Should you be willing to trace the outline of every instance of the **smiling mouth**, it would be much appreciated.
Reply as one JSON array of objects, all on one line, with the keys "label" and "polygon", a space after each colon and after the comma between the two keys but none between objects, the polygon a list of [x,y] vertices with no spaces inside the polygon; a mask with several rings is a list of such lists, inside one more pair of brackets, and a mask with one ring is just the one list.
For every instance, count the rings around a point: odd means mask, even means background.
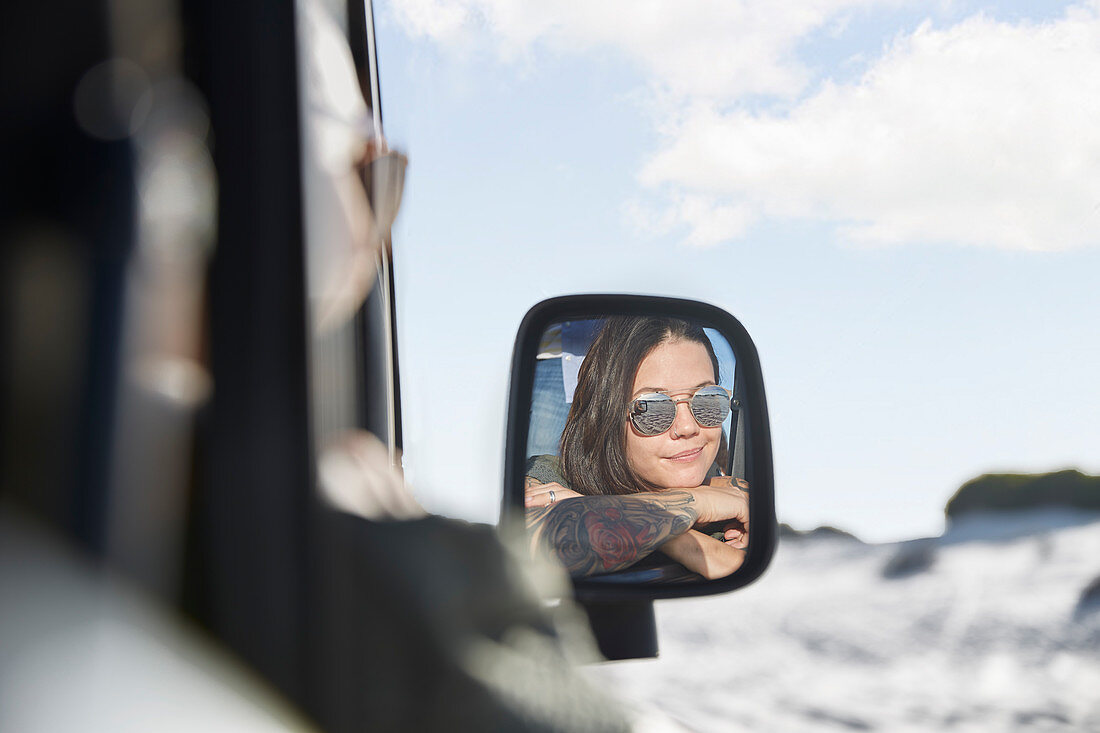
[{"label": "smiling mouth", "polygon": [[686,463],[695,460],[700,455],[703,450],[703,446],[695,449],[684,451],[669,457],[666,459],[674,462],[682,462]]}]

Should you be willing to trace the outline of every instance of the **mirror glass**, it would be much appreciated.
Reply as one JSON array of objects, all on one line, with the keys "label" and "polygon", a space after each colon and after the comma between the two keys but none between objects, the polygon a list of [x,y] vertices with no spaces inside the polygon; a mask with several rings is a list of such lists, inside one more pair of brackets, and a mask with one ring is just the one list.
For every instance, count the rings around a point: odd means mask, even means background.
[{"label": "mirror glass", "polygon": [[575,578],[594,583],[678,583],[726,577],[743,564],[748,543],[751,467],[746,462],[745,402],[741,394],[737,355],[728,338],[710,324],[682,317],[596,314],[587,317],[553,321],[542,331],[536,354],[522,366],[531,371],[530,409],[525,451],[524,498],[532,549],[554,555]]}]

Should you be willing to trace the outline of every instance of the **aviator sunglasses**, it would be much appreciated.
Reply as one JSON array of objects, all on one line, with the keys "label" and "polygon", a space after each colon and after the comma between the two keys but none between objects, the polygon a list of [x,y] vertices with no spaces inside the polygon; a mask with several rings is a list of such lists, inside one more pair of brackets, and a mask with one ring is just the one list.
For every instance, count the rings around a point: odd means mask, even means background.
[{"label": "aviator sunglasses", "polygon": [[675,399],[664,393],[646,393],[639,396],[630,403],[629,412],[630,422],[639,433],[646,436],[654,436],[662,434],[670,429],[675,421],[677,407],[680,402],[688,402],[692,415],[701,427],[711,428],[720,426],[731,412],[732,392],[718,385],[709,385],[700,388],[694,392],[690,398]]}]

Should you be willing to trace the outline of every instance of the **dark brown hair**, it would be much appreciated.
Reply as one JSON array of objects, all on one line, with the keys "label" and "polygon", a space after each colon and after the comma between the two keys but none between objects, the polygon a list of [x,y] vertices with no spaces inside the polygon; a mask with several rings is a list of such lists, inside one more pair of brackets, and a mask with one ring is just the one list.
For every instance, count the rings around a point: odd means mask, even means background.
[{"label": "dark brown hair", "polygon": [[[607,319],[582,362],[571,408],[561,437],[560,454],[562,474],[571,487],[582,494],[628,494],[654,490],[659,488],[636,474],[627,461],[625,425],[627,409],[638,368],[651,351],[662,343],[681,340],[695,342],[704,346],[713,366],[715,383],[719,378],[719,366],[713,347],[702,327],[685,320],[665,317],[613,316]],[[723,434],[719,453],[724,455],[726,442]]]}]

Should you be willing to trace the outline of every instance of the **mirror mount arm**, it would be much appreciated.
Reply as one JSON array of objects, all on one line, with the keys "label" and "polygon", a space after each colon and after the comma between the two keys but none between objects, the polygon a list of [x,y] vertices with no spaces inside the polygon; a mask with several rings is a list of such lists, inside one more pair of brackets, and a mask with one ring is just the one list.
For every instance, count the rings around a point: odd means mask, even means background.
[{"label": "mirror mount arm", "polygon": [[579,604],[586,613],[594,636],[597,641],[600,653],[609,661],[632,659],[653,658],[658,656],[658,645],[653,600],[643,600],[600,602],[580,600]]}]

